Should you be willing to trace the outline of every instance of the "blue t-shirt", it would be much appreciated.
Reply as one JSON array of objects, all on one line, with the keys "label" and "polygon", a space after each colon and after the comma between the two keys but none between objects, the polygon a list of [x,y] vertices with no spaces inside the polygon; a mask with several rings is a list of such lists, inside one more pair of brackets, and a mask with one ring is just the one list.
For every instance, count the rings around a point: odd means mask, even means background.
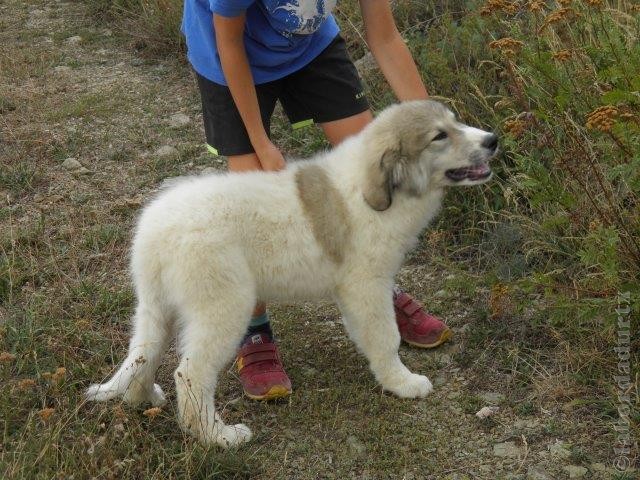
[{"label": "blue t-shirt", "polygon": [[331,13],[337,0],[185,0],[182,30],[186,38],[189,60],[195,70],[201,75],[216,83],[227,85],[218,55],[213,25],[213,13],[227,17],[237,16],[246,11],[246,22],[244,36],[244,43],[255,84],[266,83],[283,77],[304,67],[325,49],[338,33],[339,29]]}]

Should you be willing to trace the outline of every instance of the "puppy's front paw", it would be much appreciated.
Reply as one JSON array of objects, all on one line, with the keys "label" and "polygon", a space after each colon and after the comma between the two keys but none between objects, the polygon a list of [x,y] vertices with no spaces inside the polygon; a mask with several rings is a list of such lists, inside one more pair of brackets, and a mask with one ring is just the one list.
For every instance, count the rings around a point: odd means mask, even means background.
[{"label": "puppy's front paw", "polygon": [[383,388],[392,392],[402,398],[411,398],[424,397],[433,391],[433,387],[430,381],[426,376],[415,374],[409,374],[398,382],[393,384],[394,385],[383,386]]},{"label": "puppy's front paw", "polygon": [[249,441],[252,437],[252,432],[245,424],[237,424],[235,425],[226,425],[217,431],[213,441],[224,448],[235,447],[241,444]]}]

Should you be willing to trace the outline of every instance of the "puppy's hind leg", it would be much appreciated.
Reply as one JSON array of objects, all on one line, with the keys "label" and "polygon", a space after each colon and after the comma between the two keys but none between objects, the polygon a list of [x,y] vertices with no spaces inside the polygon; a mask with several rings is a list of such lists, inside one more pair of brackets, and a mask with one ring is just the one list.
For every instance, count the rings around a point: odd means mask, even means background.
[{"label": "puppy's hind leg", "polygon": [[196,436],[203,442],[228,447],[237,445],[250,440],[252,431],[243,424],[225,425],[214,405],[215,387],[219,372],[233,357],[247,328],[255,301],[255,296],[241,288],[230,287],[220,292],[221,298],[205,305],[202,300],[190,302],[181,313],[183,324],[180,341],[181,349],[181,359],[175,374],[179,420],[183,428]]},{"label": "puppy's hind leg", "polygon": [[[342,313],[345,327],[349,335],[369,361],[370,367],[376,378],[383,388],[390,391],[403,398],[424,397],[432,391],[432,385],[427,377],[411,373],[401,361],[398,355],[400,336],[395,319],[395,312],[393,307],[391,283],[382,285],[379,279],[373,279],[366,281],[362,279],[340,289],[338,297],[338,303]],[[362,285],[368,286],[362,289]]]},{"label": "puppy's hind leg", "polygon": [[152,301],[147,297],[141,296],[135,313],[133,325],[133,332],[130,342],[128,355],[120,367],[110,380],[105,383],[91,385],[86,393],[86,399],[94,401],[105,401],[120,396],[128,403],[135,405],[148,402],[157,406],[165,404],[165,398],[160,386],[154,383],[155,373],[171,338],[171,313],[159,301]]}]

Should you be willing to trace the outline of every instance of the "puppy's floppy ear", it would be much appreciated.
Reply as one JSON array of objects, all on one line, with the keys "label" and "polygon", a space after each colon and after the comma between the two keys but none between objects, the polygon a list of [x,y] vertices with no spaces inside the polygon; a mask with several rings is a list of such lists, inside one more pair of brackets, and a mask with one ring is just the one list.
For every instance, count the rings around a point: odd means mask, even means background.
[{"label": "puppy's floppy ear", "polygon": [[394,186],[394,168],[400,160],[400,153],[396,150],[387,150],[382,156],[379,161],[372,165],[367,173],[363,192],[365,201],[375,210],[379,211],[383,211],[389,208],[392,202],[392,197]]}]

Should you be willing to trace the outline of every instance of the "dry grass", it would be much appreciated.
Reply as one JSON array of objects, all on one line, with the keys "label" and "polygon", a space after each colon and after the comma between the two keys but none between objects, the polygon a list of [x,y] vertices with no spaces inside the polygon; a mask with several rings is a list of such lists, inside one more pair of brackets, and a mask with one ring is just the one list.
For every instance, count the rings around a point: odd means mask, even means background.
[{"label": "dry grass", "polygon": [[[633,275],[633,233],[637,192],[627,150],[636,148],[633,126],[637,105],[622,85],[637,74],[636,50],[625,52],[624,72],[615,70],[607,49],[589,49],[590,42],[608,43],[637,31],[637,15],[624,1],[609,9],[572,2],[587,28],[574,39],[564,20],[549,22],[555,4],[490,2],[485,17],[479,14],[484,4],[466,10],[461,2],[425,6],[409,1],[396,1],[396,16],[433,92],[443,95],[468,122],[503,128],[505,155],[500,161],[498,182],[482,191],[458,193],[449,197],[441,223],[427,233],[398,280],[457,330],[454,344],[431,353],[403,347],[401,354],[411,369],[429,373],[436,382],[436,393],[424,402],[403,401],[381,393],[341,328],[336,310],[326,305],[274,308],[275,325],[296,393],[288,403],[258,404],[242,399],[233,369],[222,379],[218,399],[229,422],[246,421],[257,433],[255,441],[239,451],[226,452],[201,446],[177,429],[172,395],[163,410],[132,409],[117,403],[86,405],[80,394],[89,383],[106,377],[124,355],[133,297],[127,274],[127,247],[137,211],[164,178],[224,165],[204,152],[196,88],[182,62],[172,57],[137,56],[112,24],[95,23],[81,4],[59,4],[45,0],[10,1],[0,5],[0,41],[10,48],[0,53],[0,413],[0,474],[11,479],[62,478],[516,478],[538,464],[554,478],[562,478],[562,467],[569,463],[587,466],[593,478],[612,478],[613,473],[597,474],[593,463],[609,461],[616,412],[611,373],[614,362],[613,294]],[[289,151],[305,155],[323,145],[319,132],[290,132],[278,117],[275,136]],[[354,2],[343,2],[338,15],[355,57],[363,51]],[[473,417],[486,391],[503,393],[500,413],[483,423]],[[527,456],[515,459],[493,457],[493,444],[510,440],[527,446]],[[392,99],[374,71],[366,78],[376,108]],[[571,459],[557,460],[546,452],[556,438],[572,444]],[[488,45],[505,37],[524,43],[518,51],[501,53]],[[581,191],[580,181],[588,177],[577,161],[584,161],[603,183]],[[168,127],[167,118],[178,111],[191,116],[192,124],[180,129]],[[77,158],[90,172],[78,175],[61,167],[67,157]],[[158,376],[166,391],[171,392],[172,354]],[[159,159],[153,152],[165,143],[177,147],[177,155]],[[527,28],[546,26],[535,43],[517,21],[527,18]],[[601,15],[606,23],[609,40],[597,29]],[[120,4],[131,11],[139,3]],[[621,229],[618,214],[629,221]]]}]

